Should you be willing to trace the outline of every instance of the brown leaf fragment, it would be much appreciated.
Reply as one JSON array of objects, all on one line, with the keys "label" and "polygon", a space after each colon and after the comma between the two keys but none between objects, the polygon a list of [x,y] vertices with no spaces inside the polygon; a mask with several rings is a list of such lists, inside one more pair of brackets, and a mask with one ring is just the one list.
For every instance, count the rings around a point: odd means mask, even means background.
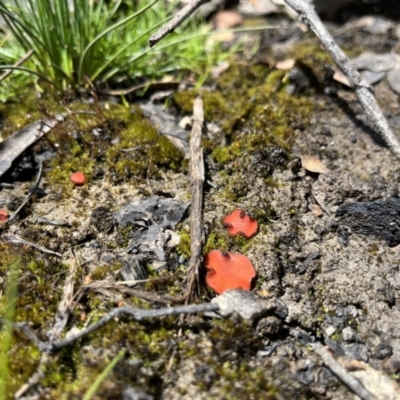
[{"label": "brown leaf fragment", "polygon": [[323,212],[320,206],[316,204],[314,204],[313,207],[313,213],[318,217],[322,217],[323,213]]},{"label": "brown leaf fragment", "polygon": [[334,68],[334,72],[333,79],[338,82],[343,84],[344,85],[349,87],[351,86],[349,81],[345,74],[338,69],[339,68]]},{"label": "brown leaf fragment", "polygon": [[277,62],[275,66],[275,67],[280,70],[290,70],[295,64],[295,59],[291,58]]},{"label": "brown leaf fragment", "polygon": [[311,172],[324,174],[330,171],[319,159],[313,156],[306,155],[302,155],[301,157],[302,167],[308,171]]}]

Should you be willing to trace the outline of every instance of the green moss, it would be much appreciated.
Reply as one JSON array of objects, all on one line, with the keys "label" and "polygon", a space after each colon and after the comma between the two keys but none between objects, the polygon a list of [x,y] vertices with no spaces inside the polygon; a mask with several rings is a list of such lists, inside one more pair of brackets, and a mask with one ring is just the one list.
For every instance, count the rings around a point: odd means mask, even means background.
[{"label": "green moss", "polygon": [[[161,170],[170,170],[177,171],[186,169],[186,164],[180,151],[164,136],[159,134],[156,129],[137,107],[132,111],[121,106],[113,105],[106,115],[89,115],[81,114],[73,120],[74,135],[69,134],[65,128],[54,129],[48,136],[48,140],[59,148],[59,153],[51,162],[50,169],[47,175],[48,183],[52,188],[56,187],[62,189],[64,194],[68,193],[75,187],[69,180],[71,173],[79,170],[86,174],[89,185],[94,173],[102,175],[106,172],[113,182],[122,182],[135,178],[141,180],[158,177]],[[96,131],[101,133],[96,135]]]},{"label": "green moss", "polygon": [[122,128],[118,133],[119,143],[112,146],[106,151],[105,158],[105,162],[113,176],[114,180],[125,180],[133,177],[140,178],[157,177],[159,174],[159,168],[168,169],[176,171],[181,170],[183,164],[183,157],[179,150],[165,137],[159,134],[154,126],[143,115],[139,110],[135,110],[129,118],[125,120]]},{"label": "green moss", "polygon": [[211,251],[217,249],[224,253],[228,251],[231,251],[230,246],[230,242],[229,237],[226,233],[216,231],[218,232],[213,232],[208,235],[206,241],[205,245],[203,249],[203,254],[206,254]]},{"label": "green moss", "polygon": [[196,380],[191,382],[202,391],[210,391],[215,398],[241,399],[246,398],[259,398],[274,399],[279,390],[272,382],[274,378],[270,368],[266,365],[250,366],[262,340],[251,326],[244,321],[230,320],[213,320],[206,336],[209,343],[205,345],[203,335],[199,335],[195,340],[180,345],[180,355],[183,360],[192,359]]},{"label": "green moss", "polygon": [[177,232],[179,234],[180,240],[178,245],[176,248],[176,250],[178,254],[183,256],[185,259],[189,259],[191,254],[190,247],[191,239],[190,234],[187,230],[183,229]]}]

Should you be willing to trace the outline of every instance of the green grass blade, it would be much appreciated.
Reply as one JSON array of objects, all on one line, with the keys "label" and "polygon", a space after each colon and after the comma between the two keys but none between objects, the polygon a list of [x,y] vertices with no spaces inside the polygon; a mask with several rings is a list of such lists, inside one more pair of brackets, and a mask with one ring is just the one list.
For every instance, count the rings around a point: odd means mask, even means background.
[{"label": "green grass blade", "polygon": [[98,41],[109,33],[122,26],[131,20],[139,16],[154,5],[159,0],[154,0],[146,6],[141,9],[135,13],[119,21],[113,25],[108,28],[104,30],[90,42],[83,52],[79,63],[78,72],[78,81],[82,81],[83,76],[82,75],[82,71],[85,59],[89,51]]},{"label": "green grass blade", "polygon": [[53,86],[54,86],[54,82],[42,74],[34,70],[24,67],[9,65],[0,65],[0,70],[17,70],[21,71],[37,76],[41,79],[47,82]]},{"label": "green grass blade", "polygon": [[98,68],[90,78],[92,82],[93,81],[114,61],[122,54],[126,52],[127,50],[141,39],[147,35],[148,35],[153,31],[164,24],[169,20],[172,18],[173,17],[170,18],[162,21],[156,25],[153,26],[144,32],[140,35],[139,35],[132,41],[124,46],[114,54],[103,64]]},{"label": "green grass blade", "polygon": [[121,350],[107,366],[95,380],[91,386],[87,391],[82,399],[83,400],[90,400],[98,389],[101,384],[107,376],[121,359],[123,358],[125,354],[125,350]]}]

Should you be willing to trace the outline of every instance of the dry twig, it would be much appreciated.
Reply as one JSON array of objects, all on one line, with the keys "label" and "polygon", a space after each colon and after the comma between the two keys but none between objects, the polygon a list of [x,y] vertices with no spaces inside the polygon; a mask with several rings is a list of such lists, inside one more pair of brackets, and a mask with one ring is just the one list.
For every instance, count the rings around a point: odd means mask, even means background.
[{"label": "dry twig", "polygon": [[355,92],[360,103],[367,117],[374,128],[382,137],[393,154],[400,160],[400,143],[397,137],[393,133],[378,104],[371,89],[353,67],[347,57],[336,43],[321,21],[314,9],[313,5],[306,0],[284,0],[287,4],[300,14],[300,19],[309,26],[319,39],[327,51],[341,70],[347,77],[352,88]]},{"label": "dry twig", "polygon": [[35,248],[47,254],[54,255],[58,257],[62,257],[62,254],[59,253],[48,249],[42,246],[35,243],[31,242],[16,235],[10,234],[4,234],[0,237],[8,241],[13,243],[27,245]]},{"label": "dry twig", "polygon": [[152,318],[172,315],[191,314],[202,312],[218,311],[220,307],[217,303],[204,303],[202,304],[197,304],[149,310],[138,309],[130,306],[126,306],[113,309],[98,321],[76,333],[64,339],[52,342],[44,342],[37,338],[33,331],[28,328],[27,325],[22,323],[14,324],[15,328],[19,330],[38,347],[41,352],[51,352],[71,345],[76,341],[102,327],[114,319],[129,316],[138,321],[140,321],[146,318]]},{"label": "dry twig", "polygon": [[346,387],[363,400],[377,400],[377,398],[366,389],[357,379],[350,375],[344,367],[338,363],[328,350],[320,343],[316,342],[313,346],[314,352],[320,356],[323,362],[328,368]]},{"label": "dry twig", "polygon": [[203,3],[210,1],[208,0],[193,0],[184,7],[167,23],[162,27],[154,34],[150,37],[149,42],[150,47],[152,47],[156,44],[163,38],[173,31],[194,12]]},{"label": "dry twig", "polygon": [[[33,195],[33,191],[31,191],[26,197],[19,207],[18,208],[8,220],[7,222],[11,222],[14,218],[15,219],[18,214],[22,209],[29,201]],[[38,187],[42,176],[43,168],[43,163],[40,164],[40,165],[37,179],[33,187],[33,189],[39,188]]]},{"label": "dry twig", "polygon": [[[32,56],[34,52],[34,50],[29,50],[23,57],[14,64],[14,67],[16,67],[20,66]],[[12,69],[7,69],[0,77],[0,82],[2,81],[11,74],[14,70]]]},{"label": "dry twig", "polygon": [[185,295],[188,300],[193,294],[194,288],[198,281],[198,276],[201,260],[202,262],[202,251],[205,239],[202,211],[203,205],[203,186],[205,174],[204,167],[203,151],[201,147],[201,140],[204,118],[203,101],[198,97],[194,102],[193,109],[193,126],[190,140],[189,161],[191,197],[192,195],[190,218],[191,216],[191,257],[189,261],[189,266],[186,279],[188,284]]},{"label": "dry twig", "polygon": [[73,291],[74,289],[74,281],[75,275],[77,268],[77,262],[73,258],[70,262],[69,272],[65,280],[62,298],[61,299],[58,305],[54,324],[47,334],[50,342],[51,342],[59,338],[62,332],[67,323],[70,312],[70,307],[72,303],[74,295]]}]

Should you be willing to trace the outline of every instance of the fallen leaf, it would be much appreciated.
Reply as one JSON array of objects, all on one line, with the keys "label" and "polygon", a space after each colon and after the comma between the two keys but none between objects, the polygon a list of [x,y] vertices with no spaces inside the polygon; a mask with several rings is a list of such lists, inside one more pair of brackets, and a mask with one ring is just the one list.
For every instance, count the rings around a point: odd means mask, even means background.
[{"label": "fallen leaf", "polygon": [[295,64],[295,59],[290,58],[290,59],[283,60],[276,63],[275,68],[279,69],[280,70],[290,70]]},{"label": "fallen leaf", "polygon": [[304,156],[301,156],[302,166],[305,169],[310,172],[319,173],[323,174],[329,172],[330,170],[317,158],[313,156],[306,155],[302,155]]}]

